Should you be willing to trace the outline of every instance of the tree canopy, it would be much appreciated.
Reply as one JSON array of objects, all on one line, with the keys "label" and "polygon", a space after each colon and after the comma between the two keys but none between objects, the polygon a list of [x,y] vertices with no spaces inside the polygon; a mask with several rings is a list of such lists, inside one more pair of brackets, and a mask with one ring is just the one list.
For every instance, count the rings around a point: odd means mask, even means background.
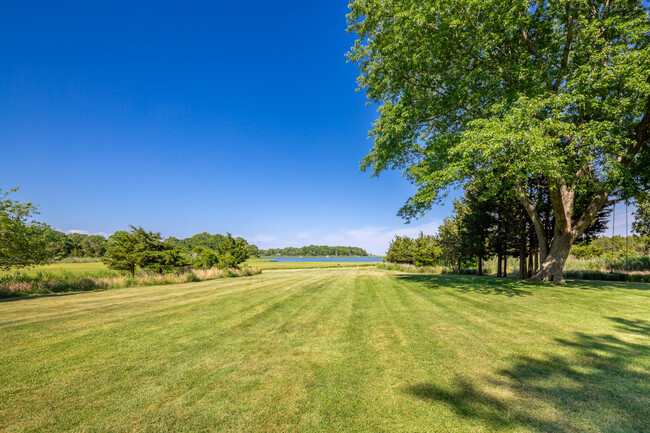
[{"label": "tree canopy", "polygon": [[121,231],[115,232],[108,240],[106,253],[103,260],[108,268],[127,271],[134,277],[137,267],[153,270],[158,273],[170,272],[178,270],[189,265],[186,255],[184,250],[177,246],[163,241],[160,233],[149,232],[142,228],[131,226],[131,232]]},{"label": "tree canopy", "polygon": [[[642,195],[647,188],[650,171],[648,131],[650,124],[650,17],[648,5],[642,1],[535,0],[531,1],[475,0],[356,0],[350,4],[349,30],[359,36],[347,57],[359,66],[359,86],[380,109],[370,134],[375,144],[361,166],[376,175],[386,169],[400,169],[419,188],[398,213],[408,220],[422,215],[449,193],[451,187],[462,187],[479,176],[488,195],[501,190],[517,198],[534,224],[543,261],[537,279],[562,280],[562,269],[571,246],[593,222],[600,209],[613,200]],[[528,182],[535,179],[548,188],[549,194],[544,202],[529,193]],[[552,237],[548,236],[539,209],[549,203],[554,217]]]},{"label": "tree canopy", "polygon": [[0,188],[0,269],[4,270],[42,264],[51,260],[54,256],[51,239],[47,236],[50,231],[48,226],[30,219],[37,213],[37,207],[31,202],[24,203],[8,198],[9,194],[18,190],[13,188],[4,194]]}]

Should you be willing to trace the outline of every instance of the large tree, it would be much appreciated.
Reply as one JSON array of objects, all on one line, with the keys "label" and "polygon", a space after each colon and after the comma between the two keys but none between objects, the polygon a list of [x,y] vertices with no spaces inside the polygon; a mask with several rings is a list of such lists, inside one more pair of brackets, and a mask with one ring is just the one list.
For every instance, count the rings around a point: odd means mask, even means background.
[{"label": "large tree", "polygon": [[[515,193],[535,226],[542,262],[536,279],[561,281],[564,264],[571,246],[591,224],[600,209],[614,199],[629,198],[647,187],[650,168],[648,129],[650,125],[650,23],[648,2],[599,0],[568,1],[442,0],[357,0],[350,4],[349,30],[359,36],[348,57],[360,67],[359,86],[380,109],[370,134],[375,144],[361,166],[376,175],[389,168],[403,169],[406,176],[420,188],[399,212],[408,219],[419,216],[444,197],[452,186],[462,186],[479,174],[490,188],[504,186]],[[554,218],[553,236],[548,236],[538,210],[545,205],[529,194],[527,183],[533,179],[547,185]],[[576,201],[587,202],[576,211]]]},{"label": "large tree", "polygon": [[9,194],[18,190],[13,188],[4,194],[0,188],[0,269],[5,270],[30,266],[46,263],[54,258],[53,242],[48,235],[51,230],[47,225],[32,220],[33,215],[37,213],[37,207],[31,202],[24,203],[8,198]]}]

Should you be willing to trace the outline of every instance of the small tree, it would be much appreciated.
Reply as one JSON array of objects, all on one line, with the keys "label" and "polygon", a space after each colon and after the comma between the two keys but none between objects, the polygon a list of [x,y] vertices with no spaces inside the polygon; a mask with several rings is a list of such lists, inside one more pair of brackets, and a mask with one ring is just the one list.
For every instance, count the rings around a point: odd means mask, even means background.
[{"label": "small tree", "polygon": [[137,267],[147,268],[159,273],[174,271],[190,265],[182,248],[163,241],[160,233],[150,232],[140,227],[131,226],[131,232],[118,231],[109,238],[106,253],[103,260],[108,268],[128,271],[133,277]]},{"label": "small tree", "polygon": [[5,270],[36,265],[46,263],[52,259],[55,254],[49,233],[51,229],[46,225],[29,219],[37,212],[37,207],[30,202],[24,203],[6,198],[11,193],[17,191],[17,187],[3,194],[0,188],[0,269]]},{"label": "small tree", "polygon": [[438,262],[442,255],[442,251],[435,236],[431,235],[426,235],[421,231],[419,235],[413,242],[413,263],[417,266],[431,266]]},{"label": "small tree", "polygon": [[141,246],[137,237],[133,232],[119,231],[109,237],[107,245],[107,250],[102,262],[110,269],[128,271],[134,278],[136,269],[140,262]]},{"label": "small tree", "polygon": [[414,263],[414,258],[413,251],[414,247],[413,242],[409,237],[396,235],[390,244],[384,260],[393,263],[408,263],[410,264]]},{"label": "small tree", "polygon": [[216,251],[219,260],[219,264],[223,266],[238,269],[239,264],[245,262],[249,257],[248,244],[243,238],[239,237],[235,238],[228,232],[218,245]]}]

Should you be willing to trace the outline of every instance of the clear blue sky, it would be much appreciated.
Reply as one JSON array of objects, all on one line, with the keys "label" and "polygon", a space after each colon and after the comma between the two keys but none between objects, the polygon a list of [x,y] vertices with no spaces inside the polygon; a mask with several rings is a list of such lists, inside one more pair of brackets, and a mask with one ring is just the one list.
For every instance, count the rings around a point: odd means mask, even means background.
[{"label": "clear blue sky", "polygon": [[357,69],[343,57],[355,38],[346,32],[347,0],[337,2],[269,1],[233,2],[46,2],[4,1],[0,15],[0,146],[0,188],[21,187],[15,198],[40,204],[41,220],[60,230],[108,234],[135,224],[168,236],[185,237],[200,232],[232,232],[264,248],[313,244],[359,245],[374,253],[383,253],[395,233],[435,232],[438,223],[450,212],[450,206],[436,208],[423,219],[407,226],[394,213],[415,190],[399,173],[387,173],[376,180],[358,171],[359,161],[372,147],[367,135],[377,110],[366,106],[364,93],[355,92]]},{"label": "clear blue sky", "polygon": [[422,224],[430,232],[449,210],[448,206],[408,226],[394,214],[414,189],[396,172],[373,179],[358,170],[360,160],[372,146],[367,136],[377,108],[366,107],[363,93],[355,92],[357,69],[343,57],[355,38],[346,32],[347,2],[114,2],[40,2],[4,1],[0,18],[0,144],[0,188],[21,187],[15,198],[40,204],[41,220],[60,230],[112,233],[133,223],[169,236],[185,237],[200,232],[232,232],[265,247],[320,243],[357,245],[381,254],[395,231],[417,232]]}]

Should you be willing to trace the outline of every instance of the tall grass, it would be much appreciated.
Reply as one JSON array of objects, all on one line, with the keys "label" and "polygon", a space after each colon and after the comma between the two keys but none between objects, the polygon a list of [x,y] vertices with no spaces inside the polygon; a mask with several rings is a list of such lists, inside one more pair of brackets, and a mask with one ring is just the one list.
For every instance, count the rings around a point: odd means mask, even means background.
[{"label": "tall grass", "polygon": [[13,274],[0,275],[0,298],[41,294],[46,294],[76,291],[86,291],[138,286],[162,285],[201,281],[220,278],[239,277],[260,274],[263,270],[253,267],[245,267],[241,269],[219,269],[215,268],[203,270],[199,269],[175,274],[152,274],[142,273],[133,277],[109,270],[80,273],[60,272],[62,273],[40,272],[33,274],[28,274],[17,272]]},{"label": "tall grass", "polygon": [[56,261],[55,263],[91,263],[100,262],[102,261],[102,257],[76,257],[70,256]]}]

